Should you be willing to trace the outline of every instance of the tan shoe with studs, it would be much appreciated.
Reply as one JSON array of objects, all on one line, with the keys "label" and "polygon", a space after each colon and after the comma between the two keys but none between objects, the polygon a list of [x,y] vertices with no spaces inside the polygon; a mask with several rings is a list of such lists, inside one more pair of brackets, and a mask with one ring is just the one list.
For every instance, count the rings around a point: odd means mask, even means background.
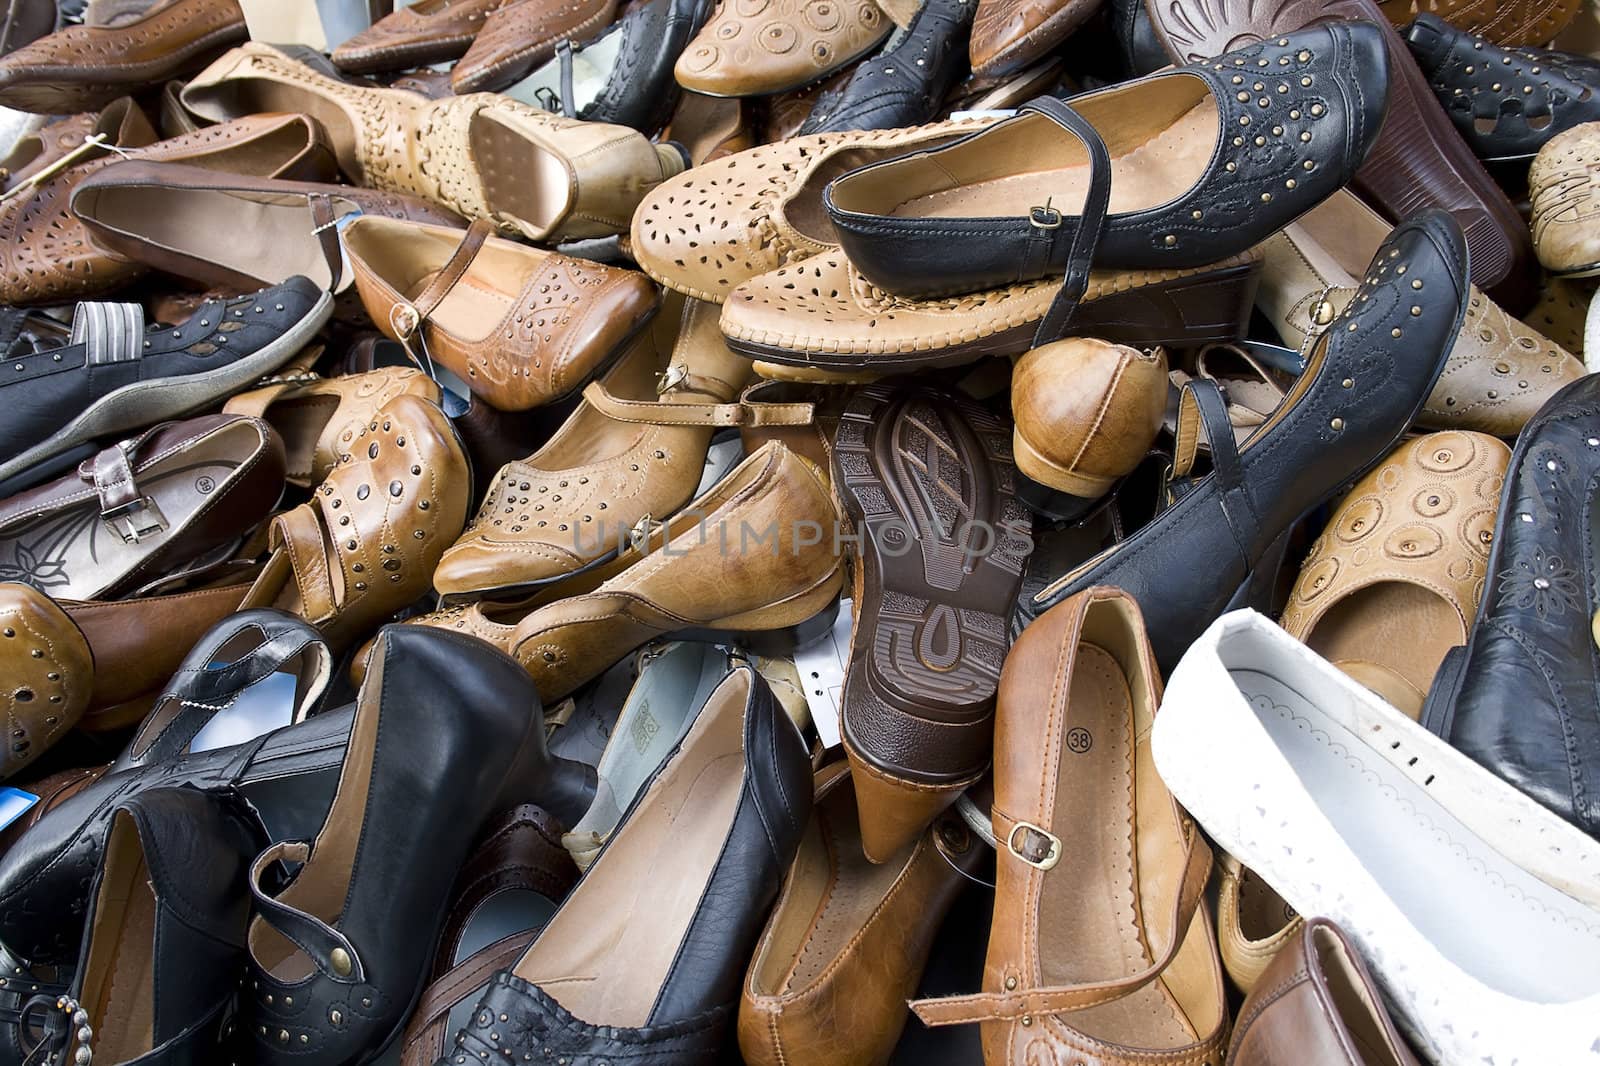
[{"label": "tan shoe with studs", "polygon": [[1594,173],[1600,165],[1600,122],[1590,122],[1560,133],[1544,144],[1531,164],[1528,179],[1532,210],[1531,227],[1536,255],[1546,270],[1555,276],[1586,277],[1600,272],[1600,186]]},{"label": "tan shoe with studs", "polygon": [[3,745],[0,749],[0,781],[25,768],[76,725],[88,707],[94,679],[94,659],[83,633],[52,599],[27,584],[0,583],[0,677],[5,678],[0,693],[0,707],[5,708]]},{"label": "tan shoe with studs", "polygon": [[894,28],[894,23],[875,0],[723,0],[677,61],[674,76],[683,89],[711,96],[728,97],[758,96],[790,91],[823,79],[876,48]]}]

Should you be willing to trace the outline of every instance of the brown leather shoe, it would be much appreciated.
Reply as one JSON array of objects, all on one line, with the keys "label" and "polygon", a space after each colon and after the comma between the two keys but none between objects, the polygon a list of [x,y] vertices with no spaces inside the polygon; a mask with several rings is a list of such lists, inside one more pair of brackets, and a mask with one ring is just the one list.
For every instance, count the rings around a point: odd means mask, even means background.
[{"label": "brown leather shoe", "polygon": [[545,0],[508,0],[489,16],[469,48],[450,73],[455,93],[497,92],[511,86],[553,55],[558,41],[582,42],[598,34],[612,19],[617,9],[617,0],[570,0],[558,4]]},{"label": "brown leather shoe", "polygon": [[0,750],[0,781],[12,776],[41,755],[78,723],[88,706],[93,683],[94,665],[92,653],[81,631],[49,597],[28,585],[10,582],[0,584],[0,676],[5,677],[4,692],[0,697],[5,733]]},{"label": "brown leather shoe", "polygon": [[712,96],[734,97],[766,95],[797,89],[823,79],[874,50],[891,32],[895,24],[874,0],[843,4],[835,0],[801,0],[787,4],[723,2],[678,59],[674,77],[684,89]]},{"label": "brown leather shoe", "polygon": [[1383,995],[1354,947],[1334,923],[1320,918],[1311,920],[1289,940],[1267,968],[1255,992],[1244,1003],[1230,1044],[1228,1066],[1279,1066],[1290,1061],[1300,1066],[1417,1066],[1417,1061],[1396,1029],[1384,1003]]},{"label": "brown leather shoe", "polygon": [[[717,310],[712,305],[677,298],[680,314],[666,308],[602,379],[586,387],[583,402],[545,446],[531,456],[505,466],[464,535],[445,554],[434,576],[435,588],[446,598],[463,599],[525,591],[568,577],[616,551],[616,533],[677,511],[693,497],[705,473],[707,451],[717,428],[786,417],[793,421],[810,418],[809,405],[746,405],[738,399],[750,376],[749,363],[728,351],[717,328]],[[610,537],[593,534],[596,528],[612,532]]]},{"label": "brown leather shoe", "polygon": [[384,17],[333,50],[330,60],[344,72],[356,74],[367,74],[410,69],[454,60],[465,54],[489,17],[505,4],[507,0],[419,0]]},{"label": "brown leather shoe", "polygon": [[835,763],[818,774],[812,817],[780,896],[752,959],[740,1001],[738,1031],[740,1052],[746,1066],[823,1066],[844,1062],[869,1066],[888,1064],[908,1015],[907,1001],[914,993],[945,914],[987,851],[956,814],[950,813],[882,866],[864,861],[851,778],[844,764]]},{"label": "brown leather shoe", "polygon": [[[104,295],[137,278],[146,268],[100,249],[69,206],[73,192],[81,182],[123,157],[105,150],[90,148],[81,159],[60,169],[45,168],[34,172],[35,185],[15,188],[0,207],[0,303],[11,305],[49,304]],[[301,115],[258,115],[151,144],[154,135],[142,117],[132,123],[134,144],[121,146],[139,160],[183,162],[210,170],[270,177],[319,177],[331,174],[330,157],[317,125]],[[72,156],[57,159],[58,168]]]},{"label": "brown leather shoe", "polygon": [[1051,53],[1101,6],[1099,0],[979,0],[970,41],[970,59],[974,74],[984,77],[997,77],[1017,73]]},{"label": "brown leather shoe", "polygon": [[1221,968],[1204,899],[1211,849],[1160,781],[1148,741],[1160,696],[1160,680],[1136,602],[1118,589],[1093,588],[1065,600],[1026,628],[1006,660],[997,715],[993,825],[998,851],[995,904],[981,994],[920,1001],[912,1007],[927,1025],[980,1022],[987,1066],[1030,1066],[1038,1062],[1082,1062],[1099,1066],[1134,1066],[1157,1061],[1170,1066],[1222,1066],[1228,1023]]},{"label": "brown leather shoe", "polygon": [[158,138],[147,117],[131,98],[123,97],[107,105],[103,110],[64,117],[20,137],[0,165],[0,188],[7,192],[32,175],[51,166],[81,147],[87,139],[97,134],[103,135],[109,144],[125,147],[136,147],[151,143]]},{"label": "brown leather shoe", "polygon": [[[455,1032],[465,1026],[492,975],[512,968],[577,881],[580,873],[561,843],[563,827],[553,816],[531,803],[507,811],[491,823],[457,877],[429,982],[406,1028],[402,1043],[401,1066],[431,1066],[446,1055]],[[513,918],[497,911],[507,901],[521,913]],[[514,927],[498,936],[501,925]]]},{"label": "brown leather shoe", "polygon": [[282,493],[285,454],[276,433],[260,419],[215,415],[162,424],[86,459],[73,473],[0,503],[0,579],[25,582],[61,598],[88,599],[125,595],[239,539],[270,514]]},{"label": "brown leather shoe", "polygon": [[466,457],[450,423],[438,407],[414,395],[401,395],[380,408],[369,423],[339,434],[340,459],[308,503],[273,517],[270,533],[271,556],[246,598],[243,607],[274,607],[298,615],[319,628],[332,646],[340,647],[369,634],[381,621],[426,594],[437,560],[465,522],[470,485]]},{"label": "brown leather shoe", "polygon": [[435,360],[459,376],[476,395],[502,411],[522,411],[557,401],[582,388],[648,320],[657,306],[657,292],[643,275],[491,237],[492,226],[480,221],[467,231],[364,216],[346,227],[344,239],[360,296],[371,318],[387,336],[415,348],[417,361]]},{"label": "brown leather shoe", "polygon": [[0,58],[0,106],[46,114],[67,114],[101,107],[118,97],[148,88],[202,67],[218,53],[248,37],[244,16],[236,0],[170,0],[151,9],[141,19],[113,28],[82,25],[69,26]]}]

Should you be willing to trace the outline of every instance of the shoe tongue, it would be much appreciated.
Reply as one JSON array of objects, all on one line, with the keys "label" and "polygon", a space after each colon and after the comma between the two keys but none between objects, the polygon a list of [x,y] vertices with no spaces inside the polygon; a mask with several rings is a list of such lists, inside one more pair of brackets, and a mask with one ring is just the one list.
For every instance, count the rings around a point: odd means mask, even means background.
[{"label": "shoe tongue", "polygon": [[77,304],[70,335],[70,345],[85,345],[87,364],[93,365],[135,360],[142,354],[145,322],[143,307],[135,303],[118,303],[85,302]]}]

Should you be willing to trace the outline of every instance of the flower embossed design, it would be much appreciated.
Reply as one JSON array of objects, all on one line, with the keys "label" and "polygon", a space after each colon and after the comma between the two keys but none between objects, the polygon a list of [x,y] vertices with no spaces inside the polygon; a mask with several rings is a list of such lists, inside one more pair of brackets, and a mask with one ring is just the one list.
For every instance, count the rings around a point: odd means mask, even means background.
[{"label": "flower embossed design", "polygon": [[1579,572],[1567,564],[1558,554],[1536,547],[1528,557],[1517,561],[1499,575],[1505,602],[1518,609],[1533,609],[1540,619],[1561,617],[1568,610],[1581,614],[1583,589]]}]

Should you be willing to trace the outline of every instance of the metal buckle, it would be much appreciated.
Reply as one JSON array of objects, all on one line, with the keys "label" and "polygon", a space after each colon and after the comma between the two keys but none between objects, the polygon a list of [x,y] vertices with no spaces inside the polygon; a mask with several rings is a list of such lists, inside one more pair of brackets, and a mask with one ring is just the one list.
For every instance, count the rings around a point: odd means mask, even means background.
[{"label": "metal buckle", "polygon": [[562,110],[562,100],[558,93],[547,86],[542,86],[534,91],[533,95],[538,106],[551,113],[560,114]]},{"label": "metal buckle", "polygon": [[688,378],[689,372],[686,366],[680,363],[673,363],[665,371],[657,375],[658,379],[656,387],[657,396],[663,395],[681,386]]},{"label": "metal buckle", "polygon": [[1062,213],[1050,206],[1052,198],[1048,198],[1044,205],[1030,208],[1028,219],[1033,227],[1043,230],[1052,230],[1059,229],[1063,223]]},{"label": "metal buckle", "polygon": [[[1007,838],[1007,849],[1023,862],[1042,871],[1048,871],[1054,868],[1060,861],[1062,846],[1059,838],[1038,826],[1028,822],[1017,822]],[[1027,830],[1049,840],[1049,849],[1043,858],[1035,860],[1018,848],[1016,841],[1018,833]]]},{"label": "metal buckle", "polygon": [[112,509],[101,513],[101,519],[128,544],[136,544],[146,537],[165,531],[168,527],[167,520],[155,501],[146,495]]}]

